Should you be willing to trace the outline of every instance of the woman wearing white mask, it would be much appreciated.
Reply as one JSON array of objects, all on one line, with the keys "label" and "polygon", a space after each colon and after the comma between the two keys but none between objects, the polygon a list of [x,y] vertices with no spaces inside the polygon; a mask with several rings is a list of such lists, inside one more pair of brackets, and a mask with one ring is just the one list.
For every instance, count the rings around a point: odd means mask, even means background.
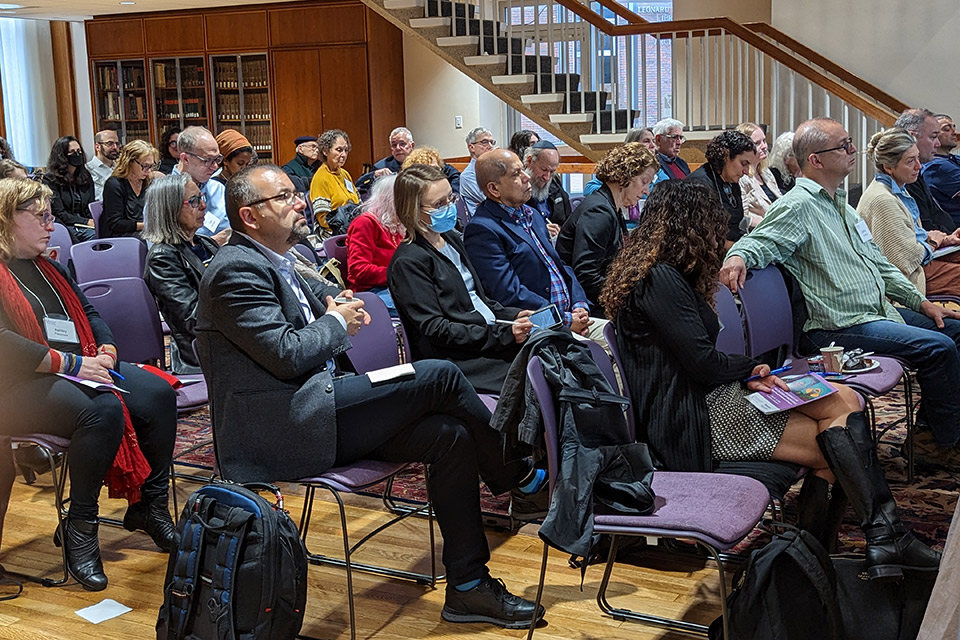
[{"label": "woman wearing white mask", "polygon": [[406,229],[406,238],[396,251],[387,272],[388,284],[409,341],[413,360],[432,358],[445,359],[457,364],[479,393],[499,393],[507,371],[533,326],[528,317],[532,311],[505,307],[486,296],[459,236],[455,231],[457,197],[443,173],[433,166],[413,165],[399,173],[393,190],[397,216]]}]

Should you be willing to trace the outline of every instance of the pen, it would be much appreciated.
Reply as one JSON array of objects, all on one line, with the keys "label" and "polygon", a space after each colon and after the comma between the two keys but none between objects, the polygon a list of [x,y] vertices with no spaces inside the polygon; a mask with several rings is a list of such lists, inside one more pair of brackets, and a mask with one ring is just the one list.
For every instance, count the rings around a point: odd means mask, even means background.
[{"label": "pen", "polygon": [[110,373],[122,381],[125,380],[125,377],[117,372],[117,371],[110,369],[108,369],[109,373]]},{"label": "pen", "polygon": [[[792,369],[792,365],[785,365],[785,366],[772,370],[768,375],[778,375]],[[744,382],[748,382],[756,380],[767,376],[753,375],[744,380]]]},{"label": "pen", "polygon": [[510,325],[514,325],[518,323],[515,321],[507,320],[495,319],[495,323]]}]

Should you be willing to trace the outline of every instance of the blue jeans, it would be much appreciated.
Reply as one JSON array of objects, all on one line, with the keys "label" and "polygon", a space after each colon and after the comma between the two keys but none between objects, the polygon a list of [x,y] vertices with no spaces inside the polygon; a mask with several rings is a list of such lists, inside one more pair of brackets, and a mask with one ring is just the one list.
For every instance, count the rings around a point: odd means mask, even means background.
[{"label": "blue jeans", "polygon": [[960,320],[944,319],[944,329],[938,329],[933,320],[924,315],[908,309],[897,308],[906,324],[885,320],[875,321],[839,330],[814,330],[804,334],[818,347],[827,346],[833,341],[847,349],[859,348],[879,354],[898,358],[917,371],[917,379],[921,388],[923,414],[938,443],[949,448],[956,445],[960,436]]}]

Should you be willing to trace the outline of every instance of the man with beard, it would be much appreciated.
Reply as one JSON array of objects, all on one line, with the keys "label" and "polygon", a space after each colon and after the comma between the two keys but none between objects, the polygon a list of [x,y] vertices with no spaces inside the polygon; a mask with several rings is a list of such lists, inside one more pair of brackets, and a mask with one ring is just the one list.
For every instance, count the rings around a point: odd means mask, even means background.
[{"label": "man with beard", "polygon": [[[933,113],[926,109],[915,108],[905,110],[896,121],[895,127],[906,129],[916,140],[920,163],[925,165],[933,160],[941,144],[940,125]],[[958,228],[959,222],[955,221],[937,200],[932,192],[932,187],[928,182],[926,172],[922,171],[916,180],[905,185],[906,190],[915,201],[919,210],[921,225],[926,231],[939,231],[949,234]]]},{"label": "man with beard", "polygon": [[924,164],[922,171],[922,177],[926,182],[935,201],[944,211],[950,215],[954,223],[960,225],[960,158],[951,152],[957,147],[957,136],[955,124],[950,116],[945,114],[939,114],[935,116],[939,127],[939,148],[935,150],[933,157],[926,160],[921,156],[921,160]]},{"label": "man with beard", "polygon": [[85,165],[94,180],[95,196],[96,200],[102,200],[103,187],[106,181],[112,174],[115,162],[119,156],[120,152],[119,139],[116,130],[106,129],[95,134],[95,156]]},{"label": "man with beard", "polygon": [[478,475],[495,494],[517,487],[540,489],[547,478],[524,459],[503,463],[499,433],[489,426],[490,413],[455,364],[436,360],[417,361],[406,373],[374,384],[367,375],[343,375],[344,353],[351,348],[350,338],[371,320],[351,293],[297,276],[292,247],[308,234],[304,200],[280,166],[259,164],[237,172],[227,184],[227,214],[234,234],[205,272],[200,286],[196,332],[199,357],[210,391],[213,430],[220,470],[227,479],[241,482],[294,481],[363,459],[427,463],[430,471],[428,483],[431,500],[444,539],[443,560],[448,581],[443,617],[450,622],[487,622],[510,628],[526,628],[543,616],[543,608],[512,594],[488,573],[489,551],[480,511]]},{"label": "man with beard", "polygon": [[538,211],[546,218],[551,237],[555,237],[559,233],[560,227],[571,213],[571,206],[568,193],[563,189],[557,169],[560,161],[559,153],[554,144],[548,141],[542,140],[528,148],[524,154],[525,171],[530,179],[531,196],[527,204],[532,208]]}]

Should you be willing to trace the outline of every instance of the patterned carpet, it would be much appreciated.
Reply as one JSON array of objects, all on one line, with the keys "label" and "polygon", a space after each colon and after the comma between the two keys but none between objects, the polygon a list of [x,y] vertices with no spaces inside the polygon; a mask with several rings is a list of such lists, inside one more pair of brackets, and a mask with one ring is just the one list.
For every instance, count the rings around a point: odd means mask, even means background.
[{"label": "patterned carpet", "polygon": [[[941,549],[957,502],[960,470],[948,471],[940,468],[917,466],[914,484],[908,485],[906,481],[906,461],[899,451],[907,431],[902,423],[887,432],[881,441],[878,453],[905,522],[922,541]],[[208,441],[211,436],[209,412],[204,409],[181,417],[176,451],[179,453],[193,445]],[[417,501],[424,500],[425,494],[421,470],[412,468],[395,480],[393,494],[399,498]],[[898,391],[876,401],[877,422],[881,429],[904,414],[902,394]],[[856,551],[862,548],[863,541],[854,511],[849,508],[841,532],[841,551]],[[212,466],[213,446],[207,445],[187,454],[177,462],[187,467]],[[483,486],[481,498],[484,511],[491,514],[507,514],[508,496],[494,497]],[[796,511],[795,502],[799,484],[786,497],[784,505],[788,522],[795,522]],[[751,547],[764,539],[762,533],[754,533],[741,547]]]}]

